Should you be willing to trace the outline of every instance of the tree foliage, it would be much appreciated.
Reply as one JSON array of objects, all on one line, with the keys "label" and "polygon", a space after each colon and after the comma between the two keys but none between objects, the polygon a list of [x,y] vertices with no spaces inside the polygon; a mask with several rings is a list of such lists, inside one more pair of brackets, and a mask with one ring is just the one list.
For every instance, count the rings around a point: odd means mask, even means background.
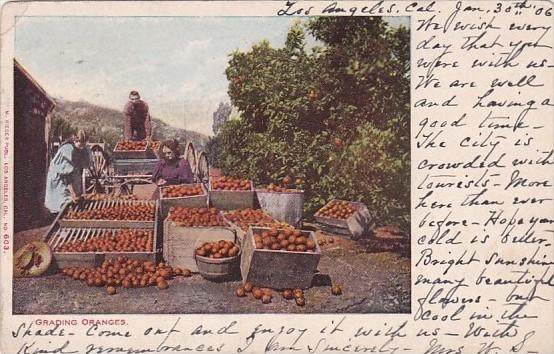
[{"label": "tree foliage", "polygon": [[[217,164],[228,174],[249,177],[259,184],[274,182],[287,175],[299,180],[299,186],[306,192],[305,207],[309,215],[333,198],[343,198],[364,202],[376,217],[378,223],[398,223],[407,228],[409,217],[409,145],[409,32],[404,27],[392,28],[379,17],[320,17],[304,22],[295,22],[290,28],[283,48],[273,48],[268,41],[261,41],[245,52],[236,51],[231,54],[226,73],[229,83],[228,93],[232,103],[240,112],[240,118],[226,121],[217,138]],[[306,38],[308,34],[314,37],[320,45],[307,50]]]},{"label": "tree foliage", "polygon": [[220,103],[217,109],[213,114],[213,122],[212,129],[214,133],[214,135],[217,135],[224,124],[229,118],[232,110],[231,106],[227,103],[220,102]]},{"label": "tree foliage", "polygon": [[61,138],[61,140],[65,140],[73,135],[77,132],[77,129],[71,125],[71,123],[62,117],[54,115],[51,117],[50,130],[51,137]]}]

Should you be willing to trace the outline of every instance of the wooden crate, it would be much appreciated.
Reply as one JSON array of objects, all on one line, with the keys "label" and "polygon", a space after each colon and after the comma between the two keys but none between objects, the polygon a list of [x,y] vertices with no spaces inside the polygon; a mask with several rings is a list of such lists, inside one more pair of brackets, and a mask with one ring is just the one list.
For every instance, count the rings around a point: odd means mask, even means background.
[{"label": "wooden crate", "polygon": [[140,150],[120,150],[119,147],[122,142],[118,142],[114,148],[112,155],[116,159],[144,159],[155,158],[155,155],[149,147],[150,143],[147,143],[145,148]]},{"label": "wooden crate", "polygon": [[238,209],[255,208],[255,192],[253,188],[253,182],[250,180],[251,190],[245,191],[212,190],[211,183],[211,177],[208,183],[209,200],[210,206],[214,207],[220,210],[231,210]]},{"label": "wooden crate", "polygon": [[253,237],[254,233],[270,230],[269,228],[257,228],[249,227],[245,241],[242,247],[241,270],[243,282],[251,282],[254,286],[278,289],[294,289],[296,288],[305,289],[310,287],[321,256],[321,252],[313,231],[302,231],[302,234],[315,242],[316,247],[315,252],[293,252],[280,250],[276,251],[274,250],[256,249]]},{"label": "wooden crate", "polygon": [[[60,214],[62,216],[57,220],[61,227],[72,228],[81,228],[85,227],[92,228],[119,228],[142,229],[150,229],[155,227],[156,221],[158,218],[158,208],[157,201],[134,200],[121,200],[114,199],[110,200],[90,201],[83,201],[76,205],[71,203],[67,203]],[[153,221],[125,220],[89,220],[65,219],[64,216],[71,211],[79,211],[99,209],[112,207],[124,204],[131,204],[136,205],[145,204],[150,204],[154,203],[155,209],[155,217]]]},{"label": "wooden crate", "polygon": [[[319,210],[314,216],[315,221],[321,226],[323,230],[331,233],[350,236],[356,239],[367,233],[373,226],[373,221],[366,206],[363,203],[347,201],[357,207],[357,211],[347,219],[336,219],[322,216],[318,216]],[[345,201],[343,200],[335,199],[327,204],[327,205],[335,201]]]},{"label": "wooden crate", "polygon": [[45,240],[52,249],[54,262],[59,268],[76,267],[99,267],[104,260],[116,258],[119,256],[146,261],[157,262],[157,257],[160,251],[157,246],[158,242],[157,229],[150,229],[153,233],[153,239],[152,252],[55,252],[54,248],[59,245],[69,242],[79,240],[85,240],[100,236],[109,231],[116,231],[121,230],[116,228],[66,228],[58,226],[51,228],[45,238]]},{"label": "wooden crate", "polygon": [[287,223],[295,227],[300,226],[303,216],[304,191],[300,190],[288,192],[271,192],[258,189],[256,192],[257,199],[261,209],[269,215],[276,219]]},{"label": "wooden crate", "polygon": [[[162,196],[162,192],[160,190],[160,198],[161,216],[164,221],[168,214],[171,207],[201,208],[205,208],[208,207],[208,193],[203,184],[200,184],[203,190],[203,194],[194,196],[178,197],[168,198]],[[183,186],[192,186],[196,184],[180,184]]]},{"label": "wooden crate", "polygon": [[198,271],[197,265],[194,257],[196,248],[203,242],[221,240],[226,240],[236,242],[236,238],[235,229],[228,225],[224,227],[187,227],[179,226],[167,218],[164,220],[163,237],[163,257],[168,264],[174,267],[180,267],[187,268],[194,272]]}]

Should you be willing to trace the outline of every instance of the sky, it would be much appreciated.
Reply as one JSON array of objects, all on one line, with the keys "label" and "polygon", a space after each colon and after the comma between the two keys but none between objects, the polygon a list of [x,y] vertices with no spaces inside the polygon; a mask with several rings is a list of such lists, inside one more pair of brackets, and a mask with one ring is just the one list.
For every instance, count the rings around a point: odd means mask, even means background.
[{"label": "sky", "polygon": [[[224,72],[229,59],[229,54],[236,50],[246,51],[255,43],[267,38],[273,47],[282,47],[289,27],[294,19],[277,17],[20,17],[17,22],[15,48],[16,58],[51,96],[74,101],[82,100],[122,111],[130,90],[138,90],[145,101],[149,104],[151,115],[171,125],[212,135],[212,114],[221,102],[230,102],[227,93],[228,83]],[[409,25],[408,18],[399,17],[388,20],[393,25]]]}]

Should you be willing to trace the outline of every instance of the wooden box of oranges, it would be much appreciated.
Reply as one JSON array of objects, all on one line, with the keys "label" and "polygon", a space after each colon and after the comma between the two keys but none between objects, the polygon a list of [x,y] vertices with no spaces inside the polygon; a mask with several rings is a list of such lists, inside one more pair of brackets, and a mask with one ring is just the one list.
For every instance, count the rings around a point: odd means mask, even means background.
[{"label": "wooden box of oranges", "polygon": [[255,200],[255,192],[253,188],[253,183],[249,180],[223,176],[224,177],[210,177],[209,182],[209,200],[210,206],[214,207],[220,210],[230,210],[239,209],[254,208]]},{"label": "wooden box of oranges", "polygon": [[45,238],[52,251],[55,262],[59,268],[76,267],[95,267],[100,265],[104,260],[124,256],[131,259],[144,260],[156,262],[157,254],[157,236],[156,229],[115,229],[93,228],[64,228],[55,224],[48,232]]},{"label": "wooden box of oranges", "polygon": [[354,238],[358,238],[365,234],[372,226],[372,219],[366,206],[361,203],[335,199],[330,202],[320,209],[314,216],[315,221],[322,226],[324,230],[338,234],[348,235]]},{"label": "wooden box of oranges", "polygon": [[199,184],[186,184],[166,186],[161,188],[160,199],[160,203],[162,215],[162,218],[166,218],[169,212],[170,207],[175,207],[179,206],[182,207],[197,208],[208,207],[208,194],[205,188],[202,184],[198,183]]},{"label": "wooden box of oranges", "polygon": [[276,289],[291,289],[298,288],[305,289],[310,287],[321,256],[320,248],[313,232],[309,231],[289,229],[265,228],[250,227],[245,240],[242,246],[241,271],[243,282],[249,282],[259,287],[264,287]]},{"label": "wooden box of oranges", "polygon": [[97,228],[134,228],[150,229],[155,227],[158,216],[158,201],[136,200],[113,199],[94,201],[86,200],[82,201],[77,204],[68,203],[61,212],[57,222],[63,227],[69,227],[80,228],[84,227]]},{"label": "wooden box of oranges", "polygon": [[236,242],[235,230],[225,221],[220,211],[214,208],[198,208],[170,207],[169,213],[167,217],[164,221],[163,242],[163,257],[172,267],[182,267],[187,268],[194,272],[198,271],[195,259],[195,249],[204,242],[220,240],[224,240]]},{"label": "wooden box of oranges", "polygon": [[143,159],[156,158],[155,154],[152,151],[149,147],[149,142],[145,140],[138,141],[126,140],[121,140],[115,145],[113,152],[113,157],[116,159]]}]

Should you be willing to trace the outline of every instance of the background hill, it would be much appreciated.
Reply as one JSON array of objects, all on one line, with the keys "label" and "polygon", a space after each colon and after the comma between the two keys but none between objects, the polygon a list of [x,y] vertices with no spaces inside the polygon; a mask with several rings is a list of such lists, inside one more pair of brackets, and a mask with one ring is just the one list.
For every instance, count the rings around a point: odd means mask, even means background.
[{"label": "background hill", "polygon": [[[55,99],[56,106],[52,114],[52,123],[51,130],[53,134],[62,134],[65,138],[67,134],[79,127],[84,129],[90,135],[90,141],[97,142],[106,142],[112,149],[115,145],[115,143],[123,137],[123,113],[120,111],[92,104],[85,101],[74,102],[57,98]],[[186,142],[192,141],[197,151],[203,150],[208,139],[206,135],[196,132],[174,127],[169,125],[158,119],[152,117],[153,127],[153,137],[155,140],[176,139],[182,144],[183,150]]]}]

